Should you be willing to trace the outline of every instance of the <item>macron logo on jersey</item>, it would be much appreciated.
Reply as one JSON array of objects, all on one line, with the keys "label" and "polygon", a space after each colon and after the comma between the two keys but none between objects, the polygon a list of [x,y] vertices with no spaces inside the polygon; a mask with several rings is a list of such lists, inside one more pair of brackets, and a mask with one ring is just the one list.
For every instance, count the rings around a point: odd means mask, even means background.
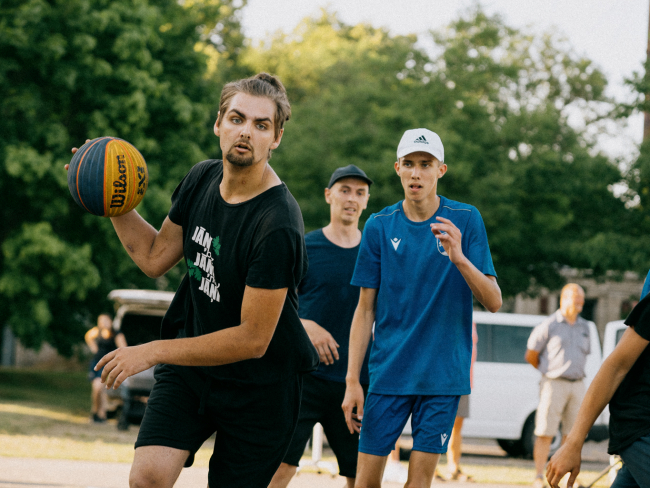
[{"label": "macron logo on jersey", "polygon": [[444,445],[446,440],[447,440],[448,435],[446,434],[441,434],[441,445]]},{"label": "macron logo on jersey", "polygon": [[392,241],[391,242],[396,252],[396,249],[397,251],[399,245],[402,239],[394,238],[390,240]]}]

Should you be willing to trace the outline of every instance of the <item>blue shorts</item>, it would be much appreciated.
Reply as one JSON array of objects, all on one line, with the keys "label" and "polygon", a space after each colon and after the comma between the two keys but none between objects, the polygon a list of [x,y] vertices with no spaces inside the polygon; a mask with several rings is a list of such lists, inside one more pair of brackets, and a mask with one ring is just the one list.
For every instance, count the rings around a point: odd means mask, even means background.
[{"label": "blue shorts", "polygon": [[396,442],[401,434],[410,414],[411,419],[413,442],[413,450],[430,453],[447,453],[447,445],[454,424],[460,396],[436,395],[385,395],[369,393],[365,403],[359,446],[359,452],[380,456],[387,456],[394,448]]}]

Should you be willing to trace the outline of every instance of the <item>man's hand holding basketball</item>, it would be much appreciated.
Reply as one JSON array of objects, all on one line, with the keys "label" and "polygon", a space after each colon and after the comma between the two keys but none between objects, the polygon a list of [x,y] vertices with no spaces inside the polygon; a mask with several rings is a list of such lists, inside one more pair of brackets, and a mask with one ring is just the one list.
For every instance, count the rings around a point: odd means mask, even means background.
[{"label": "man's hand holding basketball", "polygon": [[[78,148],[77,147],[73,147],[71,150],[72,154],[74,155],[78,150]],[[69,168],[69,164],[65,164],[64,167],[64,168],[67,172]],[[90,139],[88,139],[84,142],[86,143],[90,142]]]}]

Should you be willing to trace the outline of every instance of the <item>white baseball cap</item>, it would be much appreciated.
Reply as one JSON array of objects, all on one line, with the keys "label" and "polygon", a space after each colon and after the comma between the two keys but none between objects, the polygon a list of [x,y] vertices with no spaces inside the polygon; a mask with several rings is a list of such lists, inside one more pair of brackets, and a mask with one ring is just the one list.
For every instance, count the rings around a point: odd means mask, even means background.
[{"label": "white baseball cap", "polygon": [[415,152],[425,152],[431,154],[441,162],[444,162],[444,148],[441,139],[436,133],[424,128],[407,130],[402,137],[397,149],[397,155],[398,159]]}]

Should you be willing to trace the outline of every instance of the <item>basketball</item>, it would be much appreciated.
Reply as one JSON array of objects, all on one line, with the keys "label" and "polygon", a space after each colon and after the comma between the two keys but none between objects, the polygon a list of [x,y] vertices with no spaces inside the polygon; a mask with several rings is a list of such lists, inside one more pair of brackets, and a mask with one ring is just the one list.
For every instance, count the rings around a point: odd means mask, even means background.
[{"label": "basketball", "polygon": [[125,140],[113,137],[100,137],[87,142],[74,155],[68,168],[68,187],[73,198],[80,207],[92,214],[107,217],[120,216],[134,209],[141,202],[148,186],[148,171],[144,158],[136,148]]}]

